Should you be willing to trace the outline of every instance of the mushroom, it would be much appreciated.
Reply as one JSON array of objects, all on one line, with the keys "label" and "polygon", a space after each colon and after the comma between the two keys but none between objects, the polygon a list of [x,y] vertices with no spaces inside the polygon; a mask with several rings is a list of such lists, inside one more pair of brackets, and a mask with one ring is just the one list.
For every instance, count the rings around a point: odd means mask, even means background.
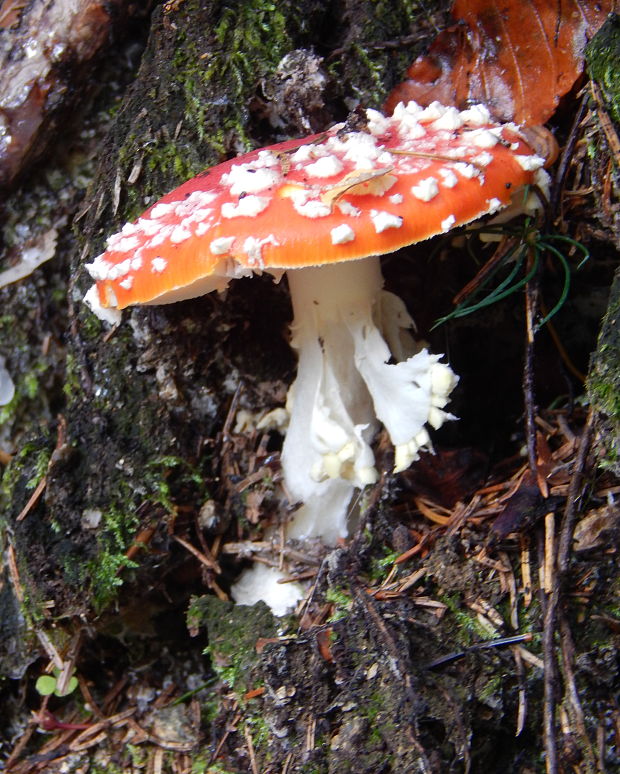
[{"label": "mushroom", "polygon": [[112,323],[119,319],[119,311],[133,304],[165,304],[226,288],[231,279],[268,272],[278,279],[286,271],[294,310],[291,344],[298,354],[298,371],[287,400],[289,422],[282,453],[283,479],[290,503],[302,503],[288,528],[289,537],[317,536],[330,543],[347,533],[347,511],[354,491],[378,479],[371,442],[380,423],[384,426],[395,448],[394,472],[405,470],[430,443],[427,425],[436,429],[452,416],[444,409],[458,377],[439,358],[413,342],[413,321],[400,298],[384,290],[379,257],[499,210],[518,199],[522,207],[527,204],[527,183],[544,184],[543,160],[531,150],[515,126],[493,124],[486,108],[479,105],[462,111],[435,103],[423,108],[412,102],[398,105],[390,118],[368,109],[366,125],[351,131],[342,124],[301,140],[291,140],[232,159],[198,175],[158,201],[139,218],[108,239],[106,251],[86,267],[96,282],[84,299],[95,313]]}]

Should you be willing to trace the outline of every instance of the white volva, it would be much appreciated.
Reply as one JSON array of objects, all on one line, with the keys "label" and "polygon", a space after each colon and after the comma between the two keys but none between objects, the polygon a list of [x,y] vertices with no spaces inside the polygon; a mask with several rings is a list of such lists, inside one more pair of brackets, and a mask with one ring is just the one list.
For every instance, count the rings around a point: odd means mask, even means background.
[{"label": "white volva", "polygon": [[395,472],[406,469],[418,456],[419,449],[431,443],[424,424],[428,423],[437,428],[452,415],[442,411],[457,380],[449,367],[438,362],[440,357],[423,349],[413,355],[415,347],[408,330],[414,325],[401,300],[384,290],[378,257],[332,265],[300,269],[287,272],[294,313],[291,344],[298,352],[298,371],[286,403],[291,418],[282,453],[284,480],[292,502],[302,502],[287,531],[288,537],[320,537],[328,544],[347,534],[347,513],[354,490],[375,482],[378,476],[370,443],[380,421],[385,426],[395,448]]}]

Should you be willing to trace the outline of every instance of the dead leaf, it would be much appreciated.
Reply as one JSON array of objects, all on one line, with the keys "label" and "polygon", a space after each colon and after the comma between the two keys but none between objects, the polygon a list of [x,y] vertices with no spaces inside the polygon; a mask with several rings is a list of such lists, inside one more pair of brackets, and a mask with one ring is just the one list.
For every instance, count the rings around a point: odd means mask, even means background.
[{"label": "dead leaf", "polygon": [[509,533],[522,531],[529,527],[545,514],[549,509],[549,501],[544,499],[541,494],[535,475],[529,470],[524,476],[518,489],[506,502],[503,510],[492,524],[492,540],[503,540]]},{"label": "dead leaf", "polygon": [[574,541],[574,550],[578,552],[601,547],[609,537],[611,531],[617,529],[619,521],[619,514],[617,508],[609,505],[590,511],[590,513],[578,522],[575,528],[573,537]]},{"label": "dead leaf", "polygon": [[496,119],[531,125],[543,124],[555,111],[561,97],[571,89],[583,70],[583,56],[586,43],[602,25],[614,5],[614,0],[593,3],[586,0],[567,0],[561,4],[553,0],[455,0],[452,13],[457,24],[443,31],[431,45],[428,54],[418,58],[407,71],[408,79],[393,89],[386,104],[386,111],[390,114],[398,102],[412,100],[427,105],[434,100],[461,107],[481,102],[487,105]]},{"label": "dead leaf", "polygon": [[10,29],[18,24],[20,20],[22,11],[27,3],[20,0],[5,0],[0,3],[0,28],[5,29]]}]

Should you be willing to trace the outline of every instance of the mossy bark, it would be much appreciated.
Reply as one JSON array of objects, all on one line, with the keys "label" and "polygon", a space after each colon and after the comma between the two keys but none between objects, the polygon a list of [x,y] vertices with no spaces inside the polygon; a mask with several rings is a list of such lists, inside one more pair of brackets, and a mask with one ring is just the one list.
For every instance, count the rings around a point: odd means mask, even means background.
[{"label": "mossy bark", "polygon": [[[618,66],[620,54],[620,18],[615,14],[611,14],[607,21],[588,46],[586,56],[589,72],[594,82],[598,86],[606,115],[600,117],[599,123],[597,151],[593,154],[597,159],[594,169],[603,169],[605,174],[596,183],[603,183],[602,187],[596,186],[601,221],[612,231],[615,247],[620,249],[620,217],[617,199],[620,188],[620,160],[618,156],[618,148],[613,146],[613,135],[617,139],[620,126],[620,72]],[[597,417],[598,441],[602,466],[620,474],[620,336],[619,332],[620,302],[620,272],[616,272],[596,349],[591,360],[588,382],[588,393]],[[603,121],[607,121],[607,131],[603,125]],[[610,197],[615,203],[610,205]]]},{"label": "mossy bark", "polygon": [[601,462],[602,466],[620,474],[620,272],[616,272],[616,276],[610,292],[609,304],[603,323],[596,350],[593,356],[588,381],[588,393],[597,417],[598,441]]}]

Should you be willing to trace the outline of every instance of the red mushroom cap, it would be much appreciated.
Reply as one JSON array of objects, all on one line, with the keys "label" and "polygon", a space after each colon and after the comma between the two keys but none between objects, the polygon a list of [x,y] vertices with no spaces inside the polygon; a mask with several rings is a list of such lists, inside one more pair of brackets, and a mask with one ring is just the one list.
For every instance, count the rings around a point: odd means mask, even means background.
[{"label": "red mushroom cap", "polygon": [[383,254],[426,239],[508,205],[515,190],[532,181],[543,162],[524,141],[514,126],[493,124],[483,105],[462,111],[436,103],[424,109],[413,103],[398,106],[391,118],[369,109],[365,131],[345,131],[341,125],[301,140],[292,140],[234,158],[196,176],[159,200],[138,219],[107,240],[107,250],[87,267],[96,282],[100,306],[121,309],[133,304],[176,301],[225,287],[230,279],[256,272],[315,266]]}]

